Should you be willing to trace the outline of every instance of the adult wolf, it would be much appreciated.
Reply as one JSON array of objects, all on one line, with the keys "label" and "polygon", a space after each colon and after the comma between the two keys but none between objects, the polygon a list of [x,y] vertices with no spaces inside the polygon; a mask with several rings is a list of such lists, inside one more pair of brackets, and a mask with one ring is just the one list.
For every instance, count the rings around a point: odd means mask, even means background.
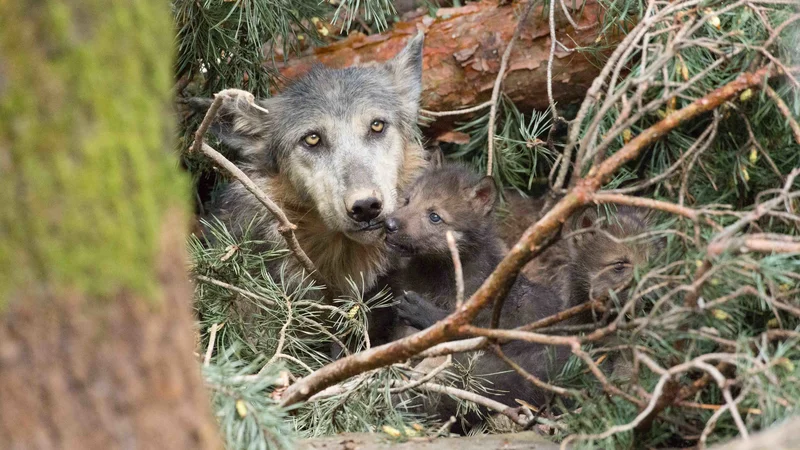
[{"label": "adult wolf", "polygon": [[[364,282],[367,289],[374,287],[377,278],[386,271],[388,263],[384,240],[383,221],[396,207],[398,191],[411,182],[426,163],[416,124],[421,89],[423,35],[419,32],[400,53],[387,63],[341,69],[318,66],[289,86],[278,96],[257,102],[266,112],[241,100],[226,100],[212,129],[223,142],[239,150],[245,162],[243,169],[285,212],[290,221],[297,225],[296,235],[301,246],[335,292],[345,289],[347,277]],[[283,244],[276,223],[264,207],[238,183],[232,183],[223,194],[217,214],[235,233],[248,228],[255,238]],[[289,271],[300,272],[300,266],[290,259]]]}]

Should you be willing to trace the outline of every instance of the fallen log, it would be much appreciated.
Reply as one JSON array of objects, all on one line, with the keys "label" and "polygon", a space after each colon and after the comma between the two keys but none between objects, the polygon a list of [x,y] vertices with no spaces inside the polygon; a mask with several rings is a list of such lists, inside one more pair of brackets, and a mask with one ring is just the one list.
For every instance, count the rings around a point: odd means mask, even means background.
[{"label": "fallen log", "polygon": [[[335,44],[310,50],[310,54],[288,60],[278,67],[282,76],[288,79],[301,75],[316,63],[338,68],[375,61],[382,62],[399,52],[419,29],[425,32],[422,108],[435,111],[453,110],[488,101],[500,67],[501,57],[517,25],[521,3],[499,6],[497,0],[485,0],[462,7],[439,9],[435,18],[426,16],[399,23],[386,33],[367,36],[358,32]],[[546,68],[550,49],[548,10],[538,4],[522,30],[519,41],[514,45],[502,90],[523,110],[535,109],[543,110],[549,107],[546,92],[547,72]],[[560,107],[580,101],[600,69],[591,56],[581,51],[568,52],[556,45],[553,73],[553,97]],[[577,2],[579,8],[571,13],[580,30],[572,27],[557,3],[556,32],[558,41],[570,48],[596,46],[601,28],[598,24],[603,10],[596,0]],[[434,131],[443,132],[451,128],[453,120],[465,120],[463,116],[438,118],[432,126]]]}]

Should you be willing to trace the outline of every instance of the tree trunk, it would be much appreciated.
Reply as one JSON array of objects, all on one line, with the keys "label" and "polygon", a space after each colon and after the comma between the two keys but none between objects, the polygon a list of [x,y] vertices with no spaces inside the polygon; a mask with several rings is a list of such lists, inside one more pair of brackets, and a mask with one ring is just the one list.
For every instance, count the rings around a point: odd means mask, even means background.
[{"label": "tree trunk", "polygon": [[[499,6],[497,0],[486,0],[459,8],[441,8],[436,18],[424,17],[396,24],[390,32],[371,36],[355,33],[339,43],[315,49],[312,54],[288,60],[280,69],[282,75],[290,79],[306,72],[315,62],[334,67],[344,67],[361,62],[387,60],[405,46],[406,41],[420,29],[425,33],[422,107],[438,111],[455,109],[489,100],[505,49],[513,34],[521,13],[521,3]],[[548,10],[537,4],[512,51],[502,91],[521,108],[544,110],[549,106],[546,92],[547,64],[550,48]],[[562,107],[581,100],[601,68],[591,56],[577,52],[568,53],[557,46],[553,69],[553,89],[555,101]],[[596,45],[601,27],[598,23],[602,10],[596,0],[564,1],[569,6],[576,5],[583,8],[572,13],[579,26],[597,25],[589,29],[577,31],[572,28],[564,16],[560,4],[556,3],[557,40],[569,48]],[[454,120],[464,120],[465,116],[441,117],[433,126],[434,130],[444,131],[450,128]],[[612,41],[616,37],[602,37]]]},{"label": "tree trunk", "polygon": [[65,448],[96,449],[123,448],[218,448],[216,429],[194,352],[189,284],[185,274],[184,238],[186,229],[188,180],[181,176],[171,153],[173,132],[169,112],[173,33],[168,2],[77,0],[47,2],[0,1],[0,263],[0,449]]}]

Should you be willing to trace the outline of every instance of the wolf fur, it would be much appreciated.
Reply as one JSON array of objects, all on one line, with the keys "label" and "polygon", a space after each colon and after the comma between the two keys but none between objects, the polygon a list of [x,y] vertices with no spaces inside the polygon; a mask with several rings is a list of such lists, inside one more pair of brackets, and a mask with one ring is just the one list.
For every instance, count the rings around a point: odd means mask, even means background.
[{"label": "wolf fur", "polygon": [[[634,238],[650,230],[652,226],[652,214],[650,210],[626,206],[618,206],[608,217],[598,214],[596,206],[581,209],[566,222],[561,232],[561,238],[525,266],[520,273],[534,281],[547,285],[559,293],[563,308],[568,308],[605,295],[611,290],[618,290],[631,282],[636,267],[644,265],[661,249],[663,242]],[[508,246],[513,246],[526,227],[539,219],[545,200],[524,198],[511,192],[507,197],[507,205],[513,216],[505,221],[501,232],[503,239]],[[627,297],[626,290],[621,290],[618,295],[623,302]]]},{"label": "wolf fur", "polygon": [[[463,165],[448,164],[425,172],[412,186],[404,203],[386,220],[387,242],[405,261],[387,276],[393,292],[397,294],[398,303],[395,307],[397,318],[418,329],[427,328],[454,310],[456,301],[454,269],[445,234],[449,229],[454,235],[460,255],[466,297],[475,292],[503,257],[502,244],[496,232],[492,212],[496,197],[494,181],[489,177],[481,178]],[[500,328],[514,328],[557,313],[560,303],[557,294],[545,286],[519,277],[507,295],[500,319]],[[514,400],[518,398],[540,406],[546,399],[544,393],[512,370],[491,352],[477,356],[472,365],[471,375],[488,379],[494,392],[486,395],[512,407],[518,406]],[[503,345],[503,351],[525,369],[543,379],[548,379],[564,362],[570,353],[567,348],[555,348],[555,361],[548,361],[548,347],[519,341]],[[431,398],[424,400],[423,409],[445,420],[456,413],[457,404],[447,397]],[[487,326],[491,318],[491,308],[485,308],[474,321],[478,325]],[[455,355],[456,360],[464,365],[473,355]],[[476,417],[464,417],[465,421],[474,422]]]},{"label": "wolf fur", "polygon": [[[266,113],[241,99],[229,99],[224,102],[212,130],[225,144],[238,150],[244,163],[242,168],[286,214],[289,220],[297,226],[295,232],[300,245],[336,293],[346,289],[348,276],[369,290],[387,269],[389,262],[384,242],[383,221],[396,208],[398,191],[408,185],[426,164],[416,125],[421,86],[423,36],[420,32],[395,58],[386,63],[340,69],[318,66],[290,85],[278,96],[256,102]],[[236,234],[248,229],[253,238],[284,245],[276,222],[263,205],[239,183],[231,183],[223,193],[216,214]],[[300,273],[302,267],[292,258],[286,261],[290,273]],[[374,213],[367,216],[355,214],[359,204],[366,204]],[[371,128],[378,121],[384,126]]]}]

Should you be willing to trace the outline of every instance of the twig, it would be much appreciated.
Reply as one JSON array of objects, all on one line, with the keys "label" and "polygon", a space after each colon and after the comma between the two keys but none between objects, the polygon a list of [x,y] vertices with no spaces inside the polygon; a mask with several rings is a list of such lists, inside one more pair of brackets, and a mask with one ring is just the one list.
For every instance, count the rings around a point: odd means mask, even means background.
[{"label": "twig", "polygon": [[501,63],[498,74],[495,80],[490,101],[491,105],[489,116],[488,131],[488,135],[487,176],[492,176],[493,168],[494,138],[495,140],[495,125],[497,110],[497,104],[499,99],[500,89],[514,43],[518,38],[530,12],[532,11],[533,7],[537,2],[537,0],[529,0],[529,1],[523,12],[512,36],[501,58]]},{"label": "twig", "polygon": [[279,334],[278,341],[273,355],[262,368],[259,372],[259,375],[265,371],[272,363],[282,355],[283,348],[285,343],[287,330],[293,319],[293,311],[291,303],[287,298],[286,304],[287,308],[287,317],[285,322],[281,328]]},{"label": "twig", "polygon": [[[483,308],[508,292],[519,270],[533,257],[541,251],[541,247],[568,217],[591,200],[591,196],[608,180],[619,167],[636,157],[648,146],[682,123],[717,107],[736,96],[742,90],[760,85],[771,73],[767,66],[752,73],[746,73],[679,110],[645,130],[598,166],[592,168],[586,178],[582,179],[536,223],[530,226],[475,293],[456,311],[427,329],[393,342],[343,358],[321,368],[288,388],[281,403],[285,407],[301,401],[325,388],[357,374],[409,358],[435,345],[457,337],[459,327],[470,323]],[[591,339],[612,332],[616,327],[612,325],[587,335],[584,339]]]},{"label": "twig", "polygon": [[[432,383],[425,383],[417,387],[419,389],[453,396],[463,400],[468,401],[495,411],[500,413],[506,416],[519,426],[527,426],[527,420],[525,420],[516,413],[515,409],[504,404],[478,394],[453,387]],[[404,386],[405,382],[395,381],[395,385],[400,384]]]},{"label": "twig", "polygon": [[708,250],[710,255],[718,256],[727,249],[734,248],[743,253],[747,251],[770,254],[775,253],[800,253],[800,242],[788,240],[778,240],[750,236],[740,238],[717,241],[709,245]]},{"label": "twig", "polygon": [[696,210],[673,203],[646,198],[636,197],[620,194],[613,194],[600,192],[592,195],[592,201],[598,204],[611,203],[615,204],[632,206],[643,207],[655,210],[659,210],[686,217],[696,223],[699,215]]},{"label": "twig", "polygon": [[[549,0],[549,18],[550,40],[551,40],[547,65],[546,84],[548,100],[551,112],[554,122],[558,120],[558,115],[553,94],[552,79],[552,72],[555,54],[555,50],[557,39],[556,35],[555,16],[555,0]],[[567,17],[570,17],[566,10],[563,0],[561,0],[562,7]]]},{"label": "twig", "polygon": [[583,397],[580,392],[570,389],[568,389],[553,385],[544,381],[527,371],[505,355],[499,345],[491,345],[491,350],[501,359],[520,375],[534,385],[540,388],[554,393],[560,395],[565,395],[577,398],[581,398]]},{"label": "twig", "polygon": [[449,429],[455,422],[456,424],[456,420],[455,416],[451,416],[434,434],[435,437],[443,436],[445,432],[445,430]]},{"label": "twig", "polygon": [[599,24],[595,22],[588,25],[581,26],[576,23],[569,12],[564,0],[560,0],[560,4],[566,18],[570,24],[571,24],[575,31],[584,31],[593,28]]},{"label": "twig", "polygon": [[290,222],[283,211],[260,189],[255,184],[248,176],[221,154],[207,144],[202,143],[202,152],[228,172],[236,179],[261,202],[280,223],[278,230],[286,241],[289,248],[305,270],[310,274],[313,274],[324,285],[329,286],[324,279],[320,279],[321,275],[316,269],[313,263],[302,249],[294,233],[296,226]]},{"label": "twig", "polygon": [[213,352],[215,346],[216,336],[219,326],[219,324],[215,323],[209,328],[210,333],[208,346],[205,354],[204,359],[203,365],[206,367],[210,365],[210,363]]},{"label": "twig", "polygon": [[441,117],[467,114],[479,111],[491,105],[493,103],[489,100],[475,106],[462,109],[447,111],[432,111],[424,109],[420,109],[420,113],[427,116],[434,117]]},{"label": "twig", "polygon": [[573,348],[573,353],[580,358],[584,362],[595,377],[601,384],[603,388],[608,394],[617,396],[623,398],[632,403],[640,407],[644,407],[644,403],[639,399],[621,390],[612,384],[589,354],[576,347]]},{"label": "twig", "polygon": [[270,305],[271,306],[275,305],[275,302],[262,296],[249,292],[245,290],[221,281],[202,275],[196,275],[195,278],[200,281],[210,284],[225,288],[245,296],[262,302],[266,305]]},{"label": "twig", "polygon": [[581,344],[578,338],[569,336],[557,336],[541,334],[525,331],[501,329],[481,328],[470,325],[464,325],[459,328],[459,332],[466,334],[486,337],[494,339],[517,340],[539,344],[577,347]]},{"label": "twig", "polygon": [[446,233],[446,239],[450,250],[455,272],[456,294],[456,308],[460,307],[463,303],[464,299],[464,284],[462,266],[459,253],[456,244],[455,239],[451,231],[449,229]]},{"label": "twig", "polygon": [[524,331],[531,331],[542,328],[548,327],[584,312],[594,309],[604,308],[603,304],[598,301],[589,301],[579,305],[569,308],[551,316],[541,319],[537,321],[517,328],[517,330]]},{"label": "twig", "polygon": [[446,342],[434,346],[420,353],[418,356],[424,358],[428,358],[442,356],[456,353],[460,353],[480,350],[486,347],[489,341],[487,338],[479,337],[477,338],[472,338]]},{"label": "twig", "polygon": [[452,355],[447,355],[446,359],[443,363],[431,370],[431,371],[421,378],[403,386],[391,388],[388,391],[393,394],[401,393],[408,390],[413,389],[429,381],[435,377],[444,370],[449,367],[452,363]]},{"label": "twig", "polygon": [[800,126],[787,105],[779,95],[769,85],[765,85],[765,92],[770,97],[787,120],[792,130],[796,143],[800,145]]},{"label": "twig", "polygon": [[[698,449],[706,449],[706,442],[708,437],[715,427],[718,420],[726,411],[731,411],[732,415],[734,410],[738,416],[738,405],[744,398],[748,390],[743,390],[734,402],[732,401],[723,405],[717,410],[714,413],[708,421],[700,436],[698,443]],[[745,440],[750,438],[745,428],[743,433],[741,433],[741,427],[740,432]],[[730,396],[729,391],[728,394]]]}]

